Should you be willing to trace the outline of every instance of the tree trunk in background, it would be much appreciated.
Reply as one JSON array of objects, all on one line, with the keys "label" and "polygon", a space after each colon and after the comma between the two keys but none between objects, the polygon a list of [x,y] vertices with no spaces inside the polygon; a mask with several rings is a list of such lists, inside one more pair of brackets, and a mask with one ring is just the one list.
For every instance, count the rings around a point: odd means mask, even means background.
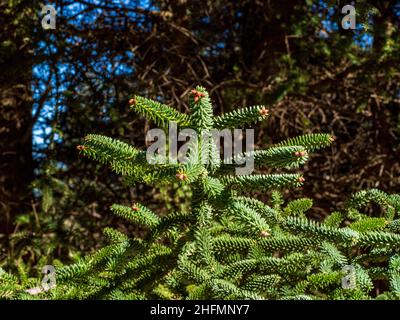
[{"label": "tree trunk in background", "polygon": [[16,1],[12,3],[4,2],[0,3],[0,18],[3,29],[0,35],[0,42],[1,46],[0,53],[0,103],[1,109],[0,118],[0,233],[8,234],[11,230],[12,219],[16,214],[24,212],[29,207],[30,190],[29,186],[33,177],[32,136],[32,99],[31,86],[33,57],[32,40],[34,18],[36,13],[32,8],[30,1]]}]

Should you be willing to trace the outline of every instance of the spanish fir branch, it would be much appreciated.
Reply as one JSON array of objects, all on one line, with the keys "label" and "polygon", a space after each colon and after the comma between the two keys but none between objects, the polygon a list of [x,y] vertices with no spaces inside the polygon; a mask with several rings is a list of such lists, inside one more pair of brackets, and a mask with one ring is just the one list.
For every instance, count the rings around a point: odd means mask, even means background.
[{"label": "spanish fir branch", "polygon": [[256,237],[265,234],[265,236],[269,235],[271,231],[270,227],[263,217],[255,210],[239,202],[234,201],[230,204],[228,204],[228,209],[230,212],[236,219],[239,224],[242,223],[251,235],[252,233]]},{"label": "spanish fir branch", "polygon": [[323,134],[319,133],[317,134],[309,134],[296,137],[285,140],[281,142],[276,145],[277,147],[290,146],[302,146],[309,152],[313,152],[322,148],[329,146],[335,139],[329,134]]},{"label": "spanish fir branch", "polygon": [[111,210],[114,214],[134,223],[144,226],[150,229],[152,229],[158,224],[160,219],[157,215],[147,208],[140,204],[136,203],[129,207],[121,205],[116,204],[112,205]]},{"label": "spanish fir branch", "polygon": [[86,156],[103,164],[108,164],[112,167],[114,171],[120,174],[133,174],[137,172],[142,165],[147,165],[145,152],[141,151],[126,143],[104,136],[92,134],[85,137],[84,145],[81,145],[77,147],[84,156]]},{"label": "spanish fir branch", "polygon": [[303,146],[292,146],[286,147],[272,147],[265,150],[258,150],[237,155],[233,158],[232,163],[243,163],[253,158],[256,167],[260,167],[281,168],[292,169],[297,168],[306,163],[308,159],[308,154]]},{"label": "spanish fir branch", "polygon": [[286,187],[292,186],[293,187],[297,187],[301,186],[303,181],[303,177],[299,174],[263,174],[259,175],[235,176],[223,176],[220,181],[225,185],[239,190],[248,189],[254,189],[265,190]]},{"label": "spanish fir branch", "polygon": [[189,99],[189,103],[191,107],[191,113],[190,118],[193,125],[194,129],[198,130],[200,134],[202,131],[212,130],[214,121],[213,118],[213,108],[208,94],[206,90],[201,86],[197,86],[196,88],[191,91],[191,94]]},{"label": "spanish fir branch", "polygon": [[214,127],[218,129],[222,129],[229,128],[227,129],[244,128],[247,126],[266,119],[269,114],[269,110],[262,106],[252,106],[248,107],[232,111],[233,112],[226,113],[220,116],[216,116],[214,119]]},{"label": "spanish fir branch", "polygon": [[170,122],[175,122],[178,126],[183,127],[189,126],[190,122],[188,115],[180,113],[180,112],[168,106],[156,101],[152,100],[140,96],[136,96],[130,100],[130,105],[133,110],[144,116],[148,119],[154,121],[158,125],[164,128],[168,128]]}]

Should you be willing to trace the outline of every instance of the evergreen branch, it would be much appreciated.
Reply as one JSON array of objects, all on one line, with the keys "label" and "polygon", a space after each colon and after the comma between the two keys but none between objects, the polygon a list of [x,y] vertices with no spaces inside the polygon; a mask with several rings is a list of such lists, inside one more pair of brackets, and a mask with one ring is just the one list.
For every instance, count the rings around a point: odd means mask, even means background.
[{"label": "evergreen branch", "polygon": [[161,218],[158,223],[155,227],[152,233],[152,237],[156,237],[169,228],[178,225],[182,227],[186,224],[188,224],[192,221],[193,217],[189,214],[185,212],[175,212],[167,215]]},{"label": "evergreen branch", "polygon": [[246,252],[251,246],[255,245],[256,241],[245,237],[235,237],[224,235],[216,238],[212,239],[212,248],[215,253],[219,255],[225,254],[227,252]]},{"label": "evergreen branch", "polygon": [[306,234],[313,237],[324,240],[329,240],[345,244],[354,244],[358,243],[361,235],[357,232],[347,228],[338,229],[330,227],[325,225],[320,225],[319,223],[303,218],[293,217],[289,217],[283,222],[282,226],[295,233],[299,233]]},{"label": "evergreen branch", "polygon": [[292,146],[303,146],[308,152],[312,152],[328,146],[334,141],[333,137],[329,134],[308,134],[288,139],[276,145],[277,147]]},{"label": "evergreen branch", "polygon": [[221,130],[226,128],[230,129],[239,128],[243,128],[256,122],[259,121],[265,120],[268,115],[268,110],[263,106],[252,106],[233,111],[214,118],[214,127]]},{"label": "evergreen branch", "polygon": [[335,264],[341,267],[347,264],[348,264],[348,260],[346,256],[333,244],[329,242],[323,242],[321,245],[321,252],[329,258]]},{"label": "evergreen branch", "polygon": [[260,293],[271,292],[273,287],[278,287],[282,278],[278,275],[277,275],[271,274],[273,275],[255,275],[249,278],[243,286],[242,288],[249,291],[255,291]]},{"label": "evergreen branch", "polygon": [[184,127],[190,124],[189,116],[178,111],[168,106],[156,101],[152,100],[140,96],[136,96],[131,100],[131,108],[135,111],[144,116],[148,119],[154,121],[158,125],[167,128],[170,122],[176,122],[178,126]]},{"label": "evergreen branch", "polygon": [[150,210],[140,204],[136,203],[130,207],[125,206],[116,204],[112,205],[111,210],[114,214],[136,224],[142,225],[152,230],[159,222],[159,217],[154,213]]},{"label": "evergreen branch", "polygon": [[399,248],[400,246],[400,235],[386,232],[381,232],[373,231],[371,232],[367,232],[360,234],[359,244],[363,246],[391,246]]},{"label": "evergreen branch", "polygon": [[307,211],[312,208],[313,202],[311,199],[306,198],[302,198],[300,199],[294,200],[288,203],[288,204],[284,209],[283,211],[285,215],[298,216],[304,216],[306,211]]},{"label": "evergreen branch", "polygon": [[209,285],[211,289],[211,290],[217,294],[217,298],[220,297],[227,297],[232,296],[232,299],[245,299],[258,300],[262,300],[263,298],[255,293],[242,289],[238,287],[234,284],[230,282],[223,279],[212,279],[209,281]]},{"label": "evergreen branch", "polygon": [[105,136],[92,134],[85,137],[85,144],[82,146],[78,146],[78,148],[82,154],[103,164],[110,164],[114,171],[120,174],[132,174],[137,173],[141,166],[147,164],[146,159],[146,153],[135,148],[126,143]]},{"label": "evergreen branch", "polygon": [[344,217],[343,213],[339,212],[334,212],[325,218],[324,223],[325,225],[330,227],[334,227],[338,228],[343,220],[344,218]]},{"label": "evergreen branch", "polygon": [[371,190],[366,190],[360,191],[354,194],[347,202],[347,207],[360,209],[365,206],[372,202],[383,205],[384,206],[388,205],[389,201],[387,194],[377,189],[369,189]]},{"label": "evergreen branch", "polygon": [[112,228],[107,227],[103,230],[103,234],[113,243],[115,243],[128,242],[129,240],[128,236]]},{"label": "evergreen branch", "polygon": [[239,202],[233,201],[229,206],[228,204],[228,209],[233,215],[239,223],[243,223],[250,233],[255,237],[266,236],[270,234],[271,230],[269,226],[263,217],[256,211]]},{"label": "evergreen branch", "polygon": [[278,221],[278,217],[275,211],[271,208],[262,202],[256,199],[248,197],[243,196],[240,196],[233,198],[237,201],[244,204],[249,207],[259,212],[269,223],[274,224]]},{"label": "evergreen branch", "polygon": [[272,147],[265,150],[259,150],[248,152],[243,153],[238,155],[233,158],[232,163],[244,163],[250,161],[248,160],[254,158],[254,163],[256,167],[260,167],[265,166],[273,168],[281,168],[292,169],[297,168],[302,165],[306,163],[308,159],[308,154],[303,146],[286,146],[282,147]]},{"label": "evergreen branch", "polygon": [[335,272],[323,273],[318,273],[307,276],[307,279],[297,285],[297,291],[301,292],[305,292],[308,290],[323,290],[328,288],[332,286],[337,287],[343,275],[341,272],[333,271]]},{"label": "evergreen branch", "polygon": [[271,174],[267,175],[259,175],[237,176],[223,176],[220,181],[226,186],[234,188],[239,190],[246,189],[253,189],[255,188],[261,190],[280,188],[286,186],[292,186],[296,187],[301,186],[304,179],[301,175],[297,174]]},{"label": "evergreen branch", "polygon": [[280,274],[285,275],[290,274],[294,274],[300,270],[303,269],[309,259],[310,258],[300,253],[295,253],[284,258],[267,257],[259,259],[244,259],[226,266],[218,276],[220,278],[226,278],[233,279],[243,274],[243,273],[254,272],[255,270],[259,270],[259,272],[263,272],[271,274]]},{"label": "evergreen branch", "polygon": [[308,238],[292,236],[287,236],[278,238],[277,237],[269,239],[270,238],[261,239],[257,244],[264,250],[270,252],[280,251],[285,252],[293,252],[295,251],[300,252],[307,249],[315,247],[319,244],[318,240],[312,238]]},{"label": "evergreen branch", "polygon": [[360,232],[364,232],[378,230],[382,230],[386,227],[387,223],[386,219],[382,218],[368,217],[366,217],[362,219],[354,222],[349,225],[348,227],[356,231]]},{"label": "evergreen branch", "polygon": [[191,109],[190,121],[193,125],[193,127],[201,132],[204,130],[211,130],[213,127],[213,108],[208,94],[206,90],[201,86],[197,86],[196,89],[192,90],[190,97],[189,102]]}]

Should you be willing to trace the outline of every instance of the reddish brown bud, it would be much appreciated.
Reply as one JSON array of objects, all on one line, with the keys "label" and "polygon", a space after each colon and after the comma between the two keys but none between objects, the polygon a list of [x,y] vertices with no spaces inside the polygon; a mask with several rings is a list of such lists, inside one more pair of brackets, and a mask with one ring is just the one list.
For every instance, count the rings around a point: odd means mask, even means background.
[{"label": "reddish brown bud", "polygon": [[307,151],[298,151],[294,152],[294,155],[297,157],[302,157],[306,155],[307,155]]},{"label": "reddish brown bud", "polygon": [[191,92],[194,97],[194,102],[197,103],[201,97],[205,97],[205,94],[194,89],[192,89]]},{"label": "reddish brown bud", "polygon": [[138,209],[137,205],[133,204],[135,205],[132,205],[131,209],[136,212],[139,211],[139,207]]},{"label": "reddish brown bud", "polygon": [[269,109],[268,109],[264,107],[262,107],[259,111],[260,115],[264,117],[264,116],[268,116],[269,114]]},{"label": "reddish brown bud", "polygon": [[298,178],[298,182],[303,183],[305,180],[305,178],[301,176]]},{"label": "reddish brown bud", "polygon": [[129,101],[130,106],[131,105],[135,105],[136,103],[136,99],[135,98],[131,98]]},{"label": "reddish brown bud", "polygon": [[183,173],[179,172],[176,174],[176,176],[177,178],[182,181],[187,179],[187,175]]},{"label": "reddish brown bud", "polygon": [[77,148],[76,149],[80,151],[84,150],[87,148],[83,145],[79,145],[75,147]]},{"label": "reddish brown bud", "polygon": [[266,237],[270,236],[270,233],[268,231],[264,230],[263,229],[260,233],[261,238],[262,237]]}]

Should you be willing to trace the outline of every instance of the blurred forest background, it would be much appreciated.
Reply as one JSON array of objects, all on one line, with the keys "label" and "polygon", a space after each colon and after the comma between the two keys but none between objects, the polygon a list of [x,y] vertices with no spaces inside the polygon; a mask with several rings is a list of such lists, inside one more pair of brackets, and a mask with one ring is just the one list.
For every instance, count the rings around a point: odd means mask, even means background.
[{"label": "blurred forest background", "polygon": [[[317,154],[304,169],[306,181],[303,188],[286,194],[287,200],[303,195],[314,200],[313,217],[319,219],[333,210],[339,210],[350,193],[366,188],[376,187],[390,193],[400,192],[399,133],[400,81],[400,1],[266,1],[253,0],[231,1],[223,0],[97,1],[93,0],[40,2],[29,0],[8,0],[0,3],[0,106],[0,265],[9,269],[41,265],[56,259],[66,262],[102,246],[102,228],[108,224],[133,233],[122,222],[108,213],[112,203],[128,204],[139,200],[160,213],[188,206],[190,190],[178,190],[176,185],[160,189],[139,185],[129,189],[108,169],[78,156],[76,146],[87,133],[99,133],[144,147],[145,133],[152,125],[128,110],[128,99],[133,94],[140,94],[174,106],[183,111],[187,109],[187,92],[199,83],[208,89],[215,104],[217,114],[244,106],[266,104],[273,115],[256,133],[257,145],[268,145],[286,137],[313,132],[330,132],[336,137],[334,146]],[[52,4],[57,9],[56,30],[44,30],[41,25],[41,6]],[[343,29],[341,7],[352,3],[356,9],[357,29]],[[269,195],[255,193],[261,199]]]}]

